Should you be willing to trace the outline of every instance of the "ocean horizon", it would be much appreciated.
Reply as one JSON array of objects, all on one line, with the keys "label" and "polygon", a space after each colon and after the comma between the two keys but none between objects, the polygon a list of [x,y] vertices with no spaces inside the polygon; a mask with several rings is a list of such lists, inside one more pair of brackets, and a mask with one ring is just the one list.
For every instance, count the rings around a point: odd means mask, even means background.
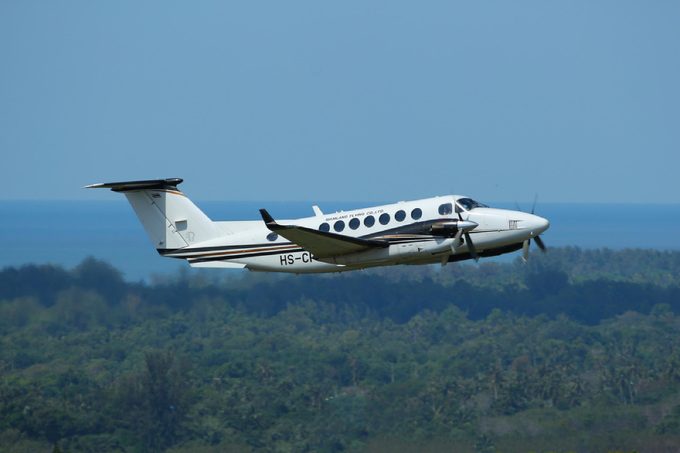
[{"label": "ocean horizon", "polygon": [[[127,280],[148,279],[154,275],[173,273],[182,268],[189,269],[188,264],[183,261],[160,257],[150,242],[132,209],[124,199],[100,201],[0,201],[0,234],[7,240],[0,257],[0,268],[30,264],[53,264],[69,267],[75,266],[88,256],[106,261],[118,268]],[[680,204],[594,203],[539,203],[536,213],[551,220],[551,227],[542,236],[548,247],[608,248],[613,249],[640,248],[662,250],[680,250],[678,227],[680,223]],[[213,220],[259,220],[258,208],[266,208],[275,218],[284,219],[311,216],[313,202],[225,201],[196,201],[197,205]],[[324,202],[319,203],[324,213],[382,204],[378,202]],[[516,209],[515,203],[488,203],[495,207]],[[521,251],[494,259],[508,260],[515,259]]]}]

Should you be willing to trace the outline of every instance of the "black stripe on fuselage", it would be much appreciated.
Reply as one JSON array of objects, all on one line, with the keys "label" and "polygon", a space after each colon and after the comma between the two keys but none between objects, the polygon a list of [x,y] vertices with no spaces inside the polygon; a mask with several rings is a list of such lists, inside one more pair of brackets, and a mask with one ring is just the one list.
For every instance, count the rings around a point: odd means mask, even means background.
[{"label": "black stripe on fuselage", "polygon": [[[268,252],[281,253],[289,253],[299,247],[295,244],[288,242],[289,243],[269,244],[259,244],[240,246],[211,247],[199,249],[174,249],[170,252],[163,249],[158,249],[159,253],[165,257],[187,259],[196,258],[213,254],[218,254],[221,252],[225,252],[222,256],[232,257],[237,255],[236,251],[241,250],[245,254],[250,253],[251,255],[258,252],[258,250],[264,249]],[[414,242],[422,242],[435,240],[437,237],[432,236],[428,237],[392,238],[386,238],[390,245]],[[226,253],[232,251],[233,255]],[[183,253],[174,255],[170,253]]]},{"label": "black stripe on fuselage", "polygon": [[[434,224],[440,222],[450,221],[453,219],[445,218],[417,222],[388,229],[360,236],[357,238],[368,239],[378,237],[383,235],[398,234],[416,234],[428,236],[431,236],[430,228]],[[203,247],[191,248],[191,251],[208,251],[217,249],[236,248],[243,248],[263,246],[268,244],[275,245],[278,243],[260,243],[256,244],[250,244],[223,246]],[[161,253],[165,253],[180,252],[188,249],[184,248],[177,248],[175,249],[156,249]]]},{"label": "black stripe on fuselage", "polygon": [[266,256],[285,254],[297,253],[306,251],[305,249],[298,247],[299,248],[290,249],[283,251],[278,250],[274,251],[248,253],[229,255],[225,255],[208,257],[200,258],[200,257],[188,259],[189,262],[194,263],[231,260],[243,258],[250,258]]},{"label": "black stripe on fuselage", "polygon": [[[231,260],[243,258],[248,258],[305,252],[306,250],[302,248],[297,248],[284,251],[273,251],[249,253],[221,256],[188,259],[189,262],[196,263]],[[484,250],[483,252],[478,252],[479,257],[490,257],[512,252],[521,249],[524,243],[520,242],[515,244]],[[454,262],[472,259],[471,253],[467,252],[465,253],[451,255],[448,260],[450,262]]]},{"label": "black stripe on fuselage", "polygon": [[[204,257],[210,252],[216,253],[239,250],[243,250],[243,254],[236,254],[229,256],[215,257],[211,257],[210,260],[248,256],[261,256],[270,255],[278,253],[290,253],[294,249],[286,248],[296,245],[290,242],[280,243],[275,243],[271,242],[267,243],[232,245],[205,247],[170,249],[156,249],[161,256],[185,259]],[[399,244],[412,242],[429,241],[444,237],[431,235],[431,226],[437,222],[448,221],[452,219],[435,219],[414,223],[376,232],[358,237],[364,239],[375,239],[382,238],[391,244]],[[247,250],[258,248],[282,248],[277,251],[268,250],[264,253],[258,254],[256,249],[249,253]],[[398,236],[419,236],[400,238]],[[385,236],[396,236],[391,238]]]},{"label": "black stripe on fuselage", "polygon": [[[177,258],[184,258],[193,263],[215,261],[230,260],[242,258],[251,258],[265,256],[306,252],[307,250],[298,246],[297,248],[290,248],[283,250],[270,250],[262,252],[255,251],[238,254],[229,254],[212,256],[200,255],[193,257],[186,256],[176,257]],[[400,244],[414,242],[421,242],[434,240],[434,238],[426,239],[422,238],[416,239],[407,239],[394,241],[390,241],[390,244]]]},{"label": "black stripe on fuselage", "polygon": [[[246,257],[256,257],[280,254],[287,254],[306,251],[306,250],[298,246],[288,243],[290,245],[283,247],[262,247],[256,250],[244,250],[240,253],[236,252],[232,249],[228,252],[220,253],[220,250],[212,250],[208,253],[201,253],[189,255],[165,255],[166,257],[186,259],[192,262],[214,261],[229,260]],[[409,238],[411,239],[391,240],[389,244],[401,244],[415,242],[431,241],[435,238]],[[271,249],[276,248],[276,250]]]}]

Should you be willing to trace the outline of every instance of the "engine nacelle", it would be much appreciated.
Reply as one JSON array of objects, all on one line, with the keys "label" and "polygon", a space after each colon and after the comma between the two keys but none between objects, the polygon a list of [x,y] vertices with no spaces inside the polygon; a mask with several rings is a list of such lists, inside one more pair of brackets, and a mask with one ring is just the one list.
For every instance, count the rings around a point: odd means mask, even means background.
[{"label": "engine nacelle", "polygon": [[472,230],[478,226],[476,222],[465,220],[452,220],[448,221],[444,221],[435,223],[431,226],[430,231],[432,235],[448,237],[454,237],[461,229],[464,233]]}]

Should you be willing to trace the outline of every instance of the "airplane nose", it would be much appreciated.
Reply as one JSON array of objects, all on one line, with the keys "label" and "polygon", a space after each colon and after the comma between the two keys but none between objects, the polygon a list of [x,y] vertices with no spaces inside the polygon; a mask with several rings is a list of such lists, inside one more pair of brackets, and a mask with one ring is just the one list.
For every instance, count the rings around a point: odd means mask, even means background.
[{"label": "airplane nose", "polygon": [[530,228],[534,235],[538,235],[542,233],[548,229],[551,223],[546,219],[535,215],[531,215],[530,224]]}]

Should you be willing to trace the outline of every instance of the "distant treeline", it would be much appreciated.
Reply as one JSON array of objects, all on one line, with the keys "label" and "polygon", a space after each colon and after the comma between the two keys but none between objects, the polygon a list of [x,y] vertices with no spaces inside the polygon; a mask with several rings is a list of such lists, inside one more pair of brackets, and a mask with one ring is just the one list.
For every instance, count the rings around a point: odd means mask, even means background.
[{"label": "distant treeline", "polygon": [[585,250],[567,248],[532,257],[528,264],[517,262],[448,265],[444,267],[398,267],[326,276],[285,276],[253,273],[221,274],[189,271],[156,278],[150,283],[125,281],[119,271],[98,260],[88,259],[72,270],[42,264],[0,270],[0,450],[9,452],[74,451],[270,452],[563,451],[677,451],[680,436],[680,252]]},{"label": "distant treeline", "polygon": [[0,270],[0,299],[33,298],[46,307],[54,304],[60,292],[73,287],[96,291],[109,306],[116,305],[125,297],[140,297],[146,305],[174,310],[188,309],[195,300],[218,297],[248,313],[272,317],[293,302],[307,299],[323,301],[339,307],[347,307],[364,315],[386,318],[402,324],[423,310],[439,312],[450,306],[458,307],[472,320],[482,319],[495,309],[528,316],[546,315],[552,318],[562,314],[585,324],[594,324],[630,310],[648,314],[655,304],[668,304],[674,313],[680,313],[680,252],[664,252],[640,250],[613,251],[609,250],[584,251],[576,248],[553,249],[549,255],[535,257],[526,265],[520,262],[504,263],[448,265],[443,268],[401,266],[327,276],[302,276],[246,275],[241,278],[231,276],[222,280],[205,278],[200,272],[167,276],[151,284],[126,282],[119,271],[104,262],[88,259],[71,271],[51,265],[31,265]]}]

